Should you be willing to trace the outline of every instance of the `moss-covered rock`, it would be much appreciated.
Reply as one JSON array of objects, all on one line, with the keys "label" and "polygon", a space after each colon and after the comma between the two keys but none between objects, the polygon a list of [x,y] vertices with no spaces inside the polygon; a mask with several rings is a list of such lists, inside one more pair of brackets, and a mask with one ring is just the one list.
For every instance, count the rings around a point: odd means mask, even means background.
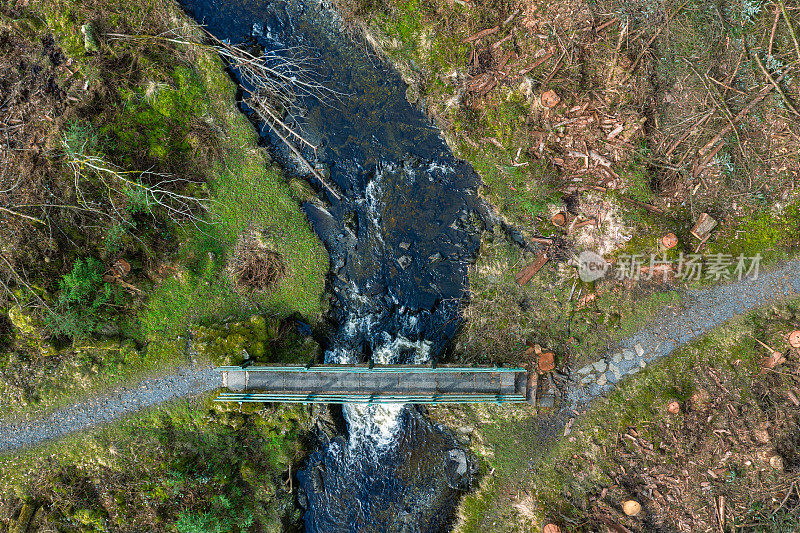
[{"label": "moss-covered rock", "polygon": [[41,323],[32,315],[26,312],[18,305],[14,305],[9,310],[8,315],[9,319],[19,334],[25,337],[40,337],[42,332]]},{"label": "moss-covered rock", "polygon": [[81,524],[90,528],[89,531],[102,532],[108,531],[106,523],[106,513],[102,511],[86,509],[80,509],[73,514],[74,520]]},{"label": "moss-covered rock", "polygon": [[305,362],[319,356],[320,346],[313,338],[299,335],[291,325],[273,317],[256,315],[247,320],[232,322],[216,326],[197,326],[192,329],[192,350],[200,357],[219,365],[239,365],[248,360],[264,363],[277,362]]},{"label": "moss-covered rock", "polygon": [[23,309],[18,305],[13,305],[8,312],[8,317],[15,331],[16,337],[19,343],[28,350],[46,357],[50,357],[55,355],[59,352],[47,338],[43,324],[39,318]]},{"label": "moss-covered rock", "polygon": [[33,504],[26,502],[23,505],[18,518],[13,526],[8,530],[12,533],[25,533],[28,529],[30,523],[36,508]]}]

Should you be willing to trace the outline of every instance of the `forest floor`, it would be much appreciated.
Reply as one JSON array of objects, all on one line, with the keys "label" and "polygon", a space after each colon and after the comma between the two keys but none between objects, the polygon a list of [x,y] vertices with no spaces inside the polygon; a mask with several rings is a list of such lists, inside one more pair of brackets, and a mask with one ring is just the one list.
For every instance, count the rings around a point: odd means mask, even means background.
[{"label": "forest floor", "polygon": [[[785,346],[785,331],[798,325],[800,300],[794,299],[742,316],[672,353],[661,363],[648,366],[585,412],[566,413],[566,418],[557,419],[525,409],[490,406],[434,410],[433,416],[467,433],[487,472],[476,492],[465,497],[456,531],[532,531],[552,522],[566,531],[698,532],[727,531],[791,532],[800,524],[800,497],[797,493],[800,414],[798,368],[800,353]],[[786,362],[765,370],[763,360],[769,353],[756,341],[764,342],[785,354]],[[630,499],[639,503],[643,510],[635,516],[626,516],[621,505]]]},{"label": "forest floor", "polygon": [[[154,1],[132,7],[132,2],[64,2],[4,4],[0,11],[0,95],[0,158],[3,162],[0,186],[0,416],[26,409],[52,409],[81,395],[171,370],[187,362],[186,342],[194,333],[187,328],[239,321],[238,331],[217,328],[224,339],[207,339],[240,354],[244,341],[256,336],[262,349],[255,357],[270,357],[270,343],[288,328],[280,322],[293,315],[312,325],[318,324],[325,308],[324,283],[329,257],[302,212],[295,193],[305,194],[304,184],[289,182],[258,142],[255,129],[236,106],[236,90],[217,54],[203,43],[201,32],[172,2]],[[237,286],[229,267],[253,234],[285,264],[282,277],[266,291]],[[172,33],[178,42],[119,37],[148,34]],[[242,321],[261,314],[250,326]]]},{"label": "forest floor", "polygon": [[[723,7],[705,0],[657,3],[647,1],[553,2],[502,0],[412,2],[340,0],[340,5],[355,34],[400,70],[409,86],[408,96],[438,124],[454,152],[471,163],[484,181],[480,192],[504,220],[521,231],[531,246],[524,250],[501,234],[486,233],[478,260],[470,272],[471,297],[464,305],[466,324],[451,357],[474,362],[511,361],[535,343],[554,351],[564,364],[579,365],[619,338],[618,328],[651,315],[663,303],[677,303],[684,288],[719,281],[705,269],[699,280],[668,276],[645,276],[637,281],[607,276],[589,284],[577,278],[575,255],[591,250],[617,266],[635,254],[646,268],[661,257],[676,267],[680,258],[694,256],[707,269],[715,260],[760,257],[762,266],[797,254],[800,217],[799,161],[800,117],[794,112],[800,81],[795,74],[800,55],[793,38],[798,23],[796,7],[787,7],[788,24],[777,4],[738,0]],[[551,260],[523,287],[514,282],[516,275],[543,250]],[[704,242],[689,233],[703,212],[719,223]],[[665,250],[660,239],[673,232],[678,245]],[[563,228],[551,224],[551,217],[560,212],[569,219]],[[536,236],[553,239],[551,244],[532,242]],[[782,76],[778,92],[770,81]]]}]

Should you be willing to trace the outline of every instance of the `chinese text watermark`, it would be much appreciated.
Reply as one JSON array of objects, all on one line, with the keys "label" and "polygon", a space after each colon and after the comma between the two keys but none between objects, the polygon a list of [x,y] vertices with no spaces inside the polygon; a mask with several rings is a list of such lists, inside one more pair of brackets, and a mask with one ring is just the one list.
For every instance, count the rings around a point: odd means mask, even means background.
[{"label": "chinese text watermark", "polygon": [[706,256],[680,253],[677,259],[668,259],[665,254],[660,255],[620,254],[613,265],[594,252],[582,252],[578,257],[579,275],[582,280],[588,282],[603,278],[608,271],[616,280],[651,280],[660,278],[666,281],[673,279],[683,281],[694,281],[707,280],[720,281],[736,279],[741,280],[747,277],[754,279],[758,278],[762,256],[758,253],[754,256],[750,256],[719,253]]}]

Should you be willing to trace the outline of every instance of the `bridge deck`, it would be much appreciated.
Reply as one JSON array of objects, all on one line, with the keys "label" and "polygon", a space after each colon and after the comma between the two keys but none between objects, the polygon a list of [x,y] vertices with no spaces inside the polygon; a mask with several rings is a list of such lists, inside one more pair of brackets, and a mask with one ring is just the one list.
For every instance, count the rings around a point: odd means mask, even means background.
[{"label": "bridge deck", "polygon": [[471,368],[448,366],[429,367],[404,365],[377,365],[370,369],[367,365],[321,365],[312,367],[298,366],[221,367],[222,384],[233,392],[220,394],[217,401],[262,402],[344,403],[435,403],[506,402],[525,401],[527,372],[520,368],[475,367]]}]

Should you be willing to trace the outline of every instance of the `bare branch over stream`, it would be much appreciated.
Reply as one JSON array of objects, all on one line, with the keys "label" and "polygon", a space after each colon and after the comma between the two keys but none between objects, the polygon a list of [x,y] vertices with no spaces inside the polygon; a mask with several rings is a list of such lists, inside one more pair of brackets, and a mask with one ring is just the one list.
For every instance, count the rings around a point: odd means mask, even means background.
[{"label": "bare branch over stream", "polygon": [[325,177],[302,153],[301,145],[315,152],[317,147],[307,139],[299,128],[290,126],[284,117],[302,112],[302,98],[312,98],[328,106],[332,100],[339,100],[348,95],[328,87],[313,76],[313,62],[305,49],[296,47],[288,49],[268,51],[257,56],[244,48],[216,38],[203,28],[199,27],[211,44],[203,44],[186,40],[174,29],[159,35],[131,35],[112,33],[105,34],[108,38],[124,40],[150,40],[210,48],[217,52],[230,68],[240,76],[244,89],[248,95],[243,102],[255,111],[260,120],[266,123],[297,159],[336,200],[342,197]]}]

